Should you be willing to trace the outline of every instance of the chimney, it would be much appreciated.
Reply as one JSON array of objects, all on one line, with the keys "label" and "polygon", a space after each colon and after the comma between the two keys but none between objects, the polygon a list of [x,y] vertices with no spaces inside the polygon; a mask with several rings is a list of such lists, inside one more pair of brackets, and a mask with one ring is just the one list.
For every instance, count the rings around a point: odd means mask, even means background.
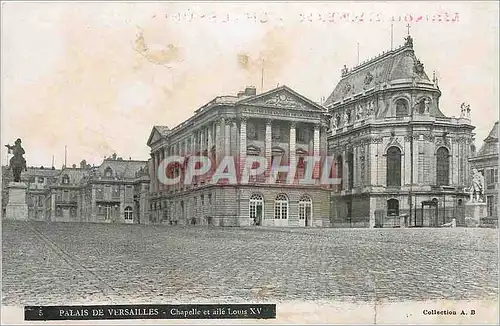
[{"label": "chimney", "polygon": [[238,98],[244,96],[245,95],[245,91],[241,91],[237,93],[237,96]]},{"label": "chimney", "polygon": [[112,154],[112,159],[115,160],[116,160],[117,156],[117,154],[115,153]]},{"label": "chimney", "polygon": [[252,86],[248,86],[245,88],[244,95],[249,96],[255,96],[256,94],[256,87]]}]

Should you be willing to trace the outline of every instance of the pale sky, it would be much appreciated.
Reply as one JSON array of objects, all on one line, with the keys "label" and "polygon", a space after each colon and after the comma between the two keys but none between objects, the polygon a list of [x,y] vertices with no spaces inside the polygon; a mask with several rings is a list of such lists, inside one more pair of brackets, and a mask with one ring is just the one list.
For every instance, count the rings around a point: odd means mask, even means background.
[{"label": "pale sky", "polygon": [[[91,164],[99,164],[104,156],[109,156],[114,152],[126,159],[147,159],[150,153],[146,143],[153,125],[166,125],[171,128],[191,116],[195,110],[218,95],[234,95],[248,85],[254,85],[261,92],[261,60],[265,59],[264,91],[285,84],[314,101],[328,96],[340,79],[340,71],[344,64],[351,67],[357,64],[357,42],[360,50],[360,62],[390,49],[391,39],[390,19],[394,15],[398,21],[394,22],[394,46],[402,45],[407,31],[405,18],[412,18],[410,32],[414,39],[414,49],[429,76],[436,71],[442,93],[440,104],[441,111],[448,116],[459,116],[461,102],[469,102],[472,112],[472,122],[476,127],[476,145],[480,145],[498,117],[499,103],[498,2],[416,2],[369,3],[314,2],[304,3],[193,3],[2,3],[2,61],[1,128],[2,144],[12,144],[17,137],[22,138],[29,166],[50,166],[53,154],[57,168],[63,164],[65,144],[68,149],[68,165],[77,164],[84,158]],[[345,12],[358,17],[356,23],[339,17]],[[6,150],[3,146],[2,164],[6,163]],[[441,13],[443,21],[431,21]],[[458,18],[456,22],[445,21],[445,12],[451,20]],[[143,43],[136,41],[142,30]],[[146,45],[148,52],[141,50]]]}]

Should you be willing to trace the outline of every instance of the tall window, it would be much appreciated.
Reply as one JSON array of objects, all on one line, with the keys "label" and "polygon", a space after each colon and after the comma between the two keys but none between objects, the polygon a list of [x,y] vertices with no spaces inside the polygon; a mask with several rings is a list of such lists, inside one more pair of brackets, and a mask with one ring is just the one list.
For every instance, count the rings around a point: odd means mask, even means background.
[{"label": "tall window", "polygon": [[348,185],[349,189],[352,189],[354,184],[354,158],[353,153],[349,153],[347,154],[348,172]]},{"label": "tall window", "polygon": [[399,201],[396,199],[389,199],[387,202],[387,215],[390,216],[398,216],[399,214]]},{"label": "tall window", "polygon": [[299,204],[299,220],[304,220],[307,215],[308,220],[312,215],[312,199],[308,196],[304,196],[300,199]]},{"label": "tall window", "polygon": [[287,219],[288,217],[288,199],[286,195],[282,194],[281,194],[276,197],[275,203],[275,207],[274,218],[277,219]]},{"label": "tall window", "polygon": [[257,218],[262,216],[263,208],[263,204],[264,204],[262,196],[259,194],[252,194],[250,198],[249,204],[249,208],[250,218],[254,220],[258,219]]},{"label": "tall window", "polygon": [[409,114],[408,109],[408,103],[406,100],[402,99],[398,99],[396,102],[396,116],[406,116]]},{"label": "tall window", "polygon": [[124,216],[125,220],[130,221],[134,220],[133,219],[133,209],[129,206],[127,206],[124,211]]},{"label": "tall window", "polygon": [[401,152],[399,148],[395,146],[391,146],[387,151],[387,168],[386,172],[387,184],[388,187],[397,187],[401,186]]},{"label": "tall window", "polygon": [[445,185],[449,185],[449,153],[448,149],[444,147],[440,147],[437,151],[436,158],[436,184],[439,186]]},{"label": "tall window", "polygon": [[336,177],[340,179],[340,183],[339,188],[341,191],[343,184],[343,159],[341,155],[338,155],[335,164],[335,173]]}]

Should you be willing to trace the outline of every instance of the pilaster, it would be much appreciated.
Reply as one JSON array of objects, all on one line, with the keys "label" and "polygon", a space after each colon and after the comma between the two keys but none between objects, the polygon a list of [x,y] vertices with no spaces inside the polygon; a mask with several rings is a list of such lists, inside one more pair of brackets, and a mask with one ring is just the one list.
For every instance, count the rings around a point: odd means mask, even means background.
[{"label": "pilaster", "polygon": [[293,121],[290,126],[290,130],[289,149],[289,167],[293,170],[295,171],[296,167],[296,125]]},{"label": "pilaster", "polygon": [[246,162],[247,146],[247,118],[245,117],[241,117],[240,120],[240,172],[244,165],[245,160]]},{"label": "pilaster", "polygon": [[[265,158],[267,162],[268,166],[269,165],[271,164],[272,146],[272,120],[268,119],[267,121],[266,119],[265,139]],[[269,176],[270,168],[269,166],[267,170],[266,168],[266,177]]]}]

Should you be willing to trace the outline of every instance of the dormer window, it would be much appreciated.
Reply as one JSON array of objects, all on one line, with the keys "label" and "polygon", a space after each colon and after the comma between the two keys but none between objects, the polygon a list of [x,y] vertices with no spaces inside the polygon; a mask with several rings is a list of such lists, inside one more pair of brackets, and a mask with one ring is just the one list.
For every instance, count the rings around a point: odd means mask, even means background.
[{"label": "dormer window", "polygon": [[112,169],[109,167],[107,167],[104,172],[105,177],[112,177],[113,173]]},{"label": "dormer window", "polygon": [[64,175],[62,178],[62,183],[65,184],[69,184],[70,180],[69,176],[68,175]]}]

